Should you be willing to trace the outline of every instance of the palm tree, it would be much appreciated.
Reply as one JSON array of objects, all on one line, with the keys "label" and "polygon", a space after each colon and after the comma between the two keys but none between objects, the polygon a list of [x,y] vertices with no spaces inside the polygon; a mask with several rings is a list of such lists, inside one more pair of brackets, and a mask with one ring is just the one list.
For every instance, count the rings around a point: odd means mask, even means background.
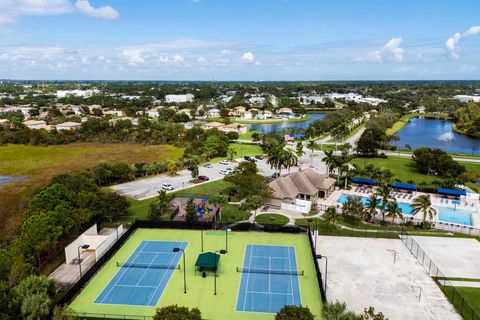
[{"label": "palm tree", "polygon": [[325,212],[323,216],[324,219],[323,222],[324,223],[328,225],[331,225],[335,228],[333,229],[337,229],[339,222],[340,215],[337,212],[335,208],[336,207],[329,207]]},{"label": "palm tree", "polygon": [[278,167],[281,159],[280,158],[280,151],[283,149],[280,147],[276,148],[274,148],[269,150],[267,156],[267,163],[271,165],[270,166],[271,168],[276,170]]},{"label": "palm tree", "polygon": [[282,162],[281,160],[283,166],[290,171],[290,168],[295,165],[297,164],[298,160],[297,156],[291,151],[289,150],[283,150],[281,158],[282,158]]},{"label": "palm tree", "polygon": [[391,196],[390,194],[392,190],[392,188],[387,184],[381,184],[376,191],[377,195],[381,198],[380,210],[381,210],[382,217],[382,221],[384,221],[385,217],[385,210],[387,207],[389,200],[393,198]]},{"label": "palm tree", "polygon": [[311,167],[313,167],[313,157],[314,151],[316,144],[314,140],[312,140],[308,142],[307,147],[310,151],[311,153]]},{"label": "palm tree", "polygon": [[300,157],[301,158],[304,154],[305,153],[303,149],[303,143],[304,142],[301,141],[297,142],[296,147],[296,153],[297,157]]},{"label": "palm tree", "polygon": [[369,218],[370,219],[375,218],[377,208],[379,204],[379,199],[378,199],[376,194],[374,193],[373,192],[367,201],[366,211],[368,212]]},{"label": "palm tree", "polygon": [[423,222],[425,222],[427,217],[427,215],[431,221],[436,214],[436,212],[431,206],[431,200],[429,195],[421,195],[412,200],[414,201],[412,203],[413,210],[415,214],[422,212],[423,216]]},{"label": "palm tree", "polygon": [[[218,208],[218,215],[220,218],[221,220],[222,215],[222,211],[224,206],[228,204],[228,199],[226,196],[220,195],[214,195],[209,198],[209,202],[211,203]],[[217,215],[215,215],[215,226],[217,225],[217,221],[218,219]]]},{"label": "palm tree", "polygon": [[328,150],[323,153],[325,153],[325,157],[321,160],[324,162],[325,162],[327,170],[326,169],[326,173],[328,176],[335,167],[337,162],[333,150]]},{"label": "palm tree", "polygon": [[387,217],[390,217],[392,220],[392,224],[394,223],[396,218],[403,218],[402,211],[402,210],[398,205],[397,201],[395,200],[388,202]]}]

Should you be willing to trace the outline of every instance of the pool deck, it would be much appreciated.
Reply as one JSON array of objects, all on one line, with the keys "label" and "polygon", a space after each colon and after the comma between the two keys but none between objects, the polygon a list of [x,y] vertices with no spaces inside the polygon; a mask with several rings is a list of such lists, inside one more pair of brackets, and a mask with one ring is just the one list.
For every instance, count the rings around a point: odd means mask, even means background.
[{"label": "pool deck", "polygon": [[[344,194],[354,196],[364,197],[368,198],[375,190],[375,187],[363,188],[367,191],[360,192],[360,187],[355,186],[350,190],[336,190],[326,199],[320,199],[317,204],[330,207],[332,206],[340,208],[342,205],[336,201]],[[474,202],[474,208],[464,205],[464,202],[457,206],[458,209],[467,210],[472,213],[472,223],[474,228],[480,228],[480,213],[479,209],[480,205],[480,200],[468,199],[468,203]],[[430,195],[433,207],[439,207],[452,208],[451,200],[448,200],[448,204],[444,202],[445,199],[435,194],[429,194]],[[402,193],[397,192],[395,197],[399,203],[400,202],[410,204],[412,203],[414,198],[418,196],[427,194],[427,193],[417,192],[413,192],[413,197],[408,196],[404,197]],[[441,224],[449,224],[454,225],[456,224],[440,221],[438,219],[438,213],[432,221]],[[419,220],[423,219],[420,213],[415,215],[405,215],[408,217],[412,217]]]}]

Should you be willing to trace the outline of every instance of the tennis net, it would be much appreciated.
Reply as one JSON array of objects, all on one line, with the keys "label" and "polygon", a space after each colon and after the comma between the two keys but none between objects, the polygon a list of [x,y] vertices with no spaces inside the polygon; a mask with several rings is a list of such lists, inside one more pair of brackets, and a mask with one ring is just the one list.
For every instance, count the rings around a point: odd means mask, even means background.
[{"label": "tennis net", "polygon": [[296,275],[303,276],[305,271],[301,270],[291,270],[271,269],[251,268],[242,268],[238,267],[237,266],[236,271],[242,273],[249,273],[270,274],[291,275]]},{"label": "tennis net", "polygon": [[179,264],[175,265],[169,264],[163,264],[147,263],[127,262],[121,262],[117,261],[116,263],[117,267],[141,268],[162,269],[180,269],[180,265]]}]

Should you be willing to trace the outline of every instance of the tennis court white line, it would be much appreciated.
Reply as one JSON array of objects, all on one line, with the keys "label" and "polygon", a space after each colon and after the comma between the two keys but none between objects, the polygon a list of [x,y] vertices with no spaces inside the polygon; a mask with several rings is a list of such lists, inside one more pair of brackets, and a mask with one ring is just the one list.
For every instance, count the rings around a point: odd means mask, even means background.
[{"label": "tennis court white line", "polygon": [[[247,309],[246,308],[246,304],[247,296],[248,286],[249,282],[250,274],[247,274],[247,277],[245,290],[244,301],[244,305],[243,310]],[[251,248],[250,250],[249,265],[249,269],[251,266],[252,259],[253,245],[248,246]]]},{"label": "tennis court white line", "polygon": [[175,255],[173,254],[176,254],[170,251],[143,251],[142,249],[141,253],[155,254],[162,253]]},{"label": "tennis court white line", "polygon": [[[163,281],[168,271],[166,270],[163,274],[161,279],[157,286],[157,288],[152,295],[149,300],[147,304],[148,305],[150,305],[151,299],[153,298],[160,287],[160,285]],[[174,259],[180,253],[178,252],[174,254],[176,255],[172,255],[169,263],[169,267],[171,267]],[[178,242],[180,247],[183,249],[183,243],[185,242]],[[168,282],[166,282],[164,287],[165,289]],[[173,270],[172,273],[173,275]],[[183,255],[183,252],[182,253]],[[160,300],[160,297],[159,298]]]},{"label": "tennis court white line", "polygon": [[128,287],[143,288],[156,288],[155,286],[151,286],[135,285],[124,285],[120,284],[116,286],[119,287]]},{"label": "tennis court white line", "polygon": [[[104,300],[105,302],[106,296],[107,298],[118,283],[123,277],[128,269],[129,268],[124,268],[123,272],[119,277],[117,280],[104,297],[99,303],[103,303]],[[141,246],[143,245],[133,260],[134,261],[142,251],[143,247],[145,247],[147,241],[141,241],[143,242],[139,245]],[[107,286],[110,285],[110,281],[106,286],[101,292],[100,295],[101,295]],[[97,298],[98,300],[98,297]]]},{"label": "tennis court white line", "polygon": [[277,295],[282,295],[289,296],[292,294],[288,293],[282,293],[270,292],[254,291],[246,291],[247,294],[260,294]]},{"label": "tennis court white line", "polygon": [[[295,303],[294,299],[293,284],[293,277],[290,277],[291,289],[292,304],[293,303]],[[288,253],[289,267],[292,271],[292,265],[290,257],[291,257],[290,252],[290,247],[288,247],[288,251],[287,251]],[[295,269],[296,271],[296,267],[295,265]]]},{"label": "tennis court white line", "polygon": [[290,258],[282,257],[266,256],[251,256],[254,258],[267,258],[282,259],[287,260]]}]

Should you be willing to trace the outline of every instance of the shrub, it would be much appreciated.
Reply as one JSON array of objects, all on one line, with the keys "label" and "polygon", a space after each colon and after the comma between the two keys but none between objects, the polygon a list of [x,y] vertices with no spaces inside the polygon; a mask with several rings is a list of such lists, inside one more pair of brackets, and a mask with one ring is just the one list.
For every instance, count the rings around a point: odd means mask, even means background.
[{"label": "shrub", "polygon": [[300,307],[292,305],[293,306],[285,306],[276,314],[275,319],[276,320],[313,320],[314,316],[311,312],[308,307],[304,307],[300,306]]},{"label": "shrub", "polygon": [[201,313],[199,309],[195,308],[190,309],[187,307],[180,307],[176,305],[167,306],[162,308],[158,308],[153,318],[155,320],[201,320]]}]

